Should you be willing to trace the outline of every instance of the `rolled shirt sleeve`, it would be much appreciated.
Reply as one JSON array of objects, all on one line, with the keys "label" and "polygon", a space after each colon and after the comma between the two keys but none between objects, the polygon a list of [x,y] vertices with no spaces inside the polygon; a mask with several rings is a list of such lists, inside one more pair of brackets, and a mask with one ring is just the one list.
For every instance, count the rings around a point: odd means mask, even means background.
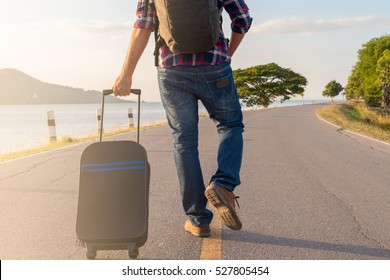
[{"label": "rolled shirt sleeve", "polygon": [[137,17],[134,23],[134,28],[148,29],[152,31],[156,30],[155,29],[155,19],[156,15],[154,3],[150,2],[148,6],[147,13],[144,12],[146,12],[145,7],[147,1],[150,1],[148,0],[138,0],[137,8],[136,11],[136,15]]},{"label": "rolled shirt sleeve", "polygon": [[250,17],[249,10],[247,6],[243,0],[236,0],[232,1],[223,1],[223,5],[225,10],[226,10],[229,15],[232,22],[231,25],[231,30],[236,33],[247,33],[251,26],[252,22],[253,19]]}]

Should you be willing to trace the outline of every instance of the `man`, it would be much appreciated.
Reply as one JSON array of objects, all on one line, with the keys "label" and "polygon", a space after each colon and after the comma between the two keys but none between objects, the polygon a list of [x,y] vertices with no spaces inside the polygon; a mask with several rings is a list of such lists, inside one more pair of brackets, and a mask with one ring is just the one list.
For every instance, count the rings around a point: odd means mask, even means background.
[{"label": "man", "polygon": [[[237,230],[241,229],[242,225],[235,208],[235,197],[232,191],[241,183],[239,174],[241,165],[243,145],[243,129],[242,114],[236,88],[234,83],[230,61],[232,57],[251,25],[252,19],[249,15],[247,6],[243,0],[216,0],[221,15],[224,8],[228,12],[232,22],[231,26],[232,30],[230,41],[225,38],[221,29],[217,44],[212,50],[198,54],[173,54],[164,43],[160,48],[159,53],[158,79],[161,98],[173,136],[175,162],[179,179],[183,206],[188,219],[185,224],[184,229],[196,236],[206,237],[210,235],[210,223],[213,217],[212,212],[206,208],[207,200],[217,208],[219,216],[224,224],[232,229]],[[139,0],[137,7],[137,16],[123,68],[113,87],[114,94],[118,96],[125,96],[129,94],[132,83],[132,78],[136,65],[146,46],[151,33],[155,30],[156,16],[154,0],[149,0],[148,9],[144,9],[146,0]],[[202,102],[212,119],[216,124],[220,139],[217,159],[218,169],[212,177],[206,191],[203,179],[198,153],[198,99]]]}]

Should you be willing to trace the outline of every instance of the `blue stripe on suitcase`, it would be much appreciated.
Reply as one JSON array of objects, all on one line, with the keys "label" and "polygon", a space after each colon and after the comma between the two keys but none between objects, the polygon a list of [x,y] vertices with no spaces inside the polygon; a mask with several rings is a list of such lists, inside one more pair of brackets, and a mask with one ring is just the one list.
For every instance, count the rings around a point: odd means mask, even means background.
[{"label": "blue stripe on suitcase", "polygon": [[82,164],[81,167],[81,172],[95,173],[99,172],[112,171],[131,170],[132,169],[145,169],[145,161],[133,161],[131,162],[122,162],[102,163]]}]

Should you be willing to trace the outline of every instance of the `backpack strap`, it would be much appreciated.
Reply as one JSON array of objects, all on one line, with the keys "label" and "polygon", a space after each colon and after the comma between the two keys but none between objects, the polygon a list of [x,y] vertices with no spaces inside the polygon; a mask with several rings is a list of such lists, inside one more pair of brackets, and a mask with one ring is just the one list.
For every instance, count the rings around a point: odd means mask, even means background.
[{"label": "backpack strap", "polygon": [[156,16],[155,29],[154,35],[155,37],[155,48],[154,52],[155,60],[155,66],[158,67],[158,63],[159,51],[160,47],[164,45],[165,42],[163,38],[160,36],[159,31],[159,21],[157,17]]},{"label": "backpack strap", "polygon": [[[160,47],[164,44],[164,41],[162,37],[160,36],[159,31],[159,21],[157,16],[156,15],[155,29],[154,33],[155,41],[155,47],[153,55],[155,56],[155,64],[156,68],[158,65],[158,61],[159,51]],[[147,17],[149,6],[149,0],[145,0],[144,13]]]}]

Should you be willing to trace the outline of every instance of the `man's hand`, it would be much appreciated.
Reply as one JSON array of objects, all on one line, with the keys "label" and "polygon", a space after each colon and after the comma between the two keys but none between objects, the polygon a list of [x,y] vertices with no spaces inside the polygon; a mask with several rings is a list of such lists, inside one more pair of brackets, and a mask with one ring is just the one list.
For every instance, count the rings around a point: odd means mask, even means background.
[{"label": "man's hand", "polygon": [[130,92],[132,84],[132,77],[131,75],[127,75],[123,73],[121,73],[116,80],[116,81],[112,89],[113,89],[115,97],[116,96],[126,96],[130,95]]}]

